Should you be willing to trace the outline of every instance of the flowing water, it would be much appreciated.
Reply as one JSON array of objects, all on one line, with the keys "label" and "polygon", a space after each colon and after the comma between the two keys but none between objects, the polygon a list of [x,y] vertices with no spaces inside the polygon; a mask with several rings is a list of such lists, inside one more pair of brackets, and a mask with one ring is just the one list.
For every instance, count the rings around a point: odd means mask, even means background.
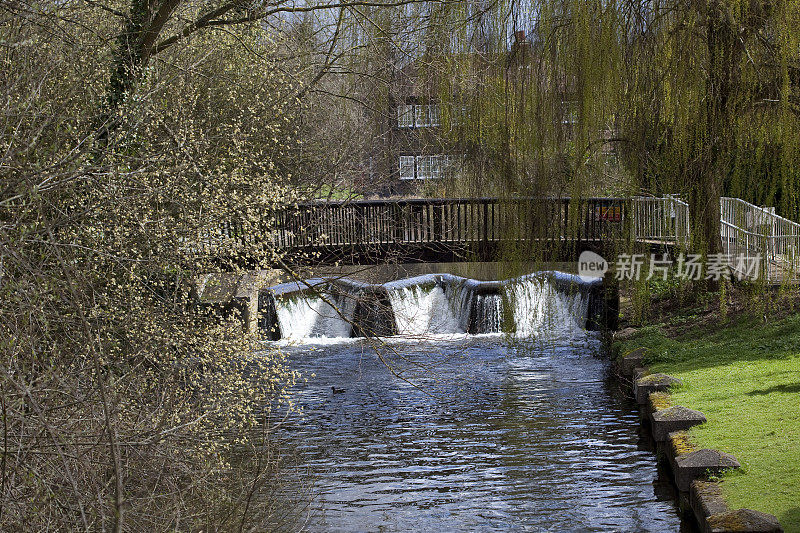
[{"label": "flowing water", "polygon": [[439,286],[427,287],[417,285],[388,290],[388,294],[395,317],[398,334],[408,336],[416,336],[432,334],[461,333],[466,332],[454,308],[448,300],[444,290]]},{"label": "flowing water", "polygon": [[281,305],[276,306],[278,324],[285,337],[297,340],[308,338],[346,338],[351,336],[354,301],[341,295],[312,295],[281,300]]},{"label": "flowing water", "polygon": [[[638,408],[613,386],[597,335],[583,331],[588,303],[579,293],[563,294],[540,280],[522,280],[491,296],[427,283],[387,287],[399,335],[377,343],[362,339],[304,339],[305,344],[281,343],[293,367],[307,379],[293,391],[298,411],[291,412],[280,434],[299,468],[313,479],[308,530],[317,531],[677,531],[683,528],[675,507],[671,483],[659,479],[655,455],[639,435]],[[516,334],[467,335],[469,308],[476,318],[492,322],[483,329],[497,329],[503,313],[514,313]]]}]

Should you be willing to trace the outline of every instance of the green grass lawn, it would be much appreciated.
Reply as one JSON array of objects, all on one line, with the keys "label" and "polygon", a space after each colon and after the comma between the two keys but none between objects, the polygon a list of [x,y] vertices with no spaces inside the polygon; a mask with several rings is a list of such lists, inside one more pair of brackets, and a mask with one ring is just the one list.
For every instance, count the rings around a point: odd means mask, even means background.
[{"label": "green grass lawn", "polygon": [[694,326],[691,317],[680,318],[672,323],[645,327],[621,346],[623,352],[641,346],[648,347],[648,360],[651,370],[670,374],[682,380],[684,384],[673,391],[672,403],[703,411],[709,422],[691,430],[692,439],[700,447],[718,449],[732,454],[742,463],[742,470],[724,475],[722,484],[724,497],[731,508],[750,508],[775,515],[786,531],[800,532],[800,314],[767,322],[751,318],[737,317],[724,326]]}]

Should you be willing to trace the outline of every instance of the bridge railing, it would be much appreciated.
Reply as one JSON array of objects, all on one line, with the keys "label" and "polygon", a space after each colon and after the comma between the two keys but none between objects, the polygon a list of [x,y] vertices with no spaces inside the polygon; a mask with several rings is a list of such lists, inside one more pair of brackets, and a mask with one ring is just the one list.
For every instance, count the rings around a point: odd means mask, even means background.
[{"label": "bridge railing", "polygon": [[724,253],[734,255],[751,255],[760,254],[762,259],[762,274],[772,280],[798,279],[800,275],[800,224],[777,215],[772,208],[763,208],[737,198],[722,197],[721,202],[721,234]]},{"label": "bridge railing", "polygon": [[[593,241],[626,242],[634,241],[676,245],[688,249],[690,239],[689,208],[687,203],[673,195],[661,198],[649,197],[619,198],[556,198],[548,197],[420,199],[393,199],[296,203],[264,215],[264,228],[255,235],[242,235],[234,221],[227,222],[212,231],[202,232],[197,241],[186,242],[188,252],[212,254],[236,240],[244,244],[267,246],[287,251],[325,250],[342,252],[379,249],[400,251],[412,248],[435,250],[496,249],[498,243],[529,244],[542,250],[565,243]],[[723,252],[732,256],[761,254],[763,269],[759,274],[773,280],[800,279],[800,224],[776,215],[772,209],[759,207],[739,199],[722,197],[721,202],[721,232]]]},{"label": "bridge railing", "polygon": [[278,214],[275,245],[285,249],[293,248],[427,243],[464,244],[510,241],[598,240],[608,238],[613,231],[618,239],[623,237],[627,208],[626,200],[619,198],[592,198],[579,200],[568,198],[455,198],[451,199],[414,199],[329,202],[310,202],[288,207]]},{"label": "bridge railing", "polygon": [[686,248],[689,244],[690,233],[688,204],[676,197],[668,196],[663,198],[649,197],[632,197],[631,202],[631,230],[633,238],[637,241],[671,244]]},{"label": "bridge railing", "polygon": [[[800,275],[800,224],[776,215],[773,208],[763,208],[737,198],[721,197],[720,202],[720,229],[723,254],[731,256],[731,266],[736,274],[751,275],[755,273],[746,271],[751,264],[739,262],[741,256],[753,257],[761,255],[761,270],[756,274],[774,280],[798,279]],[[635,197],[631,199],[631,231],[634,239],[641,242],[673,244],[688,248],[690,236],[688,204],[673,195],[660,198],[650,197]]]}]

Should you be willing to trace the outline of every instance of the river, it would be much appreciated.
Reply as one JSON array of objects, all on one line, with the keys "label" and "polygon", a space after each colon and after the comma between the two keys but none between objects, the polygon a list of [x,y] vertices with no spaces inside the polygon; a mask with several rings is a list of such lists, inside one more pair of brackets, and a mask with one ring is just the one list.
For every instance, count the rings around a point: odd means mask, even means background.
[{"label": "river", "polygon": [[391,338],[380,344],[362,339],[318,340],[315,344],[283,345],[293,367],[306,377],[293,391],[297,407],[279,432],[285,448],[292,451],[295,464],[312,479],[309,531],[689,531],[677,513],[672,485],[659,477],[655,453],[641,434],[638,411],[634,403],[617,389],[596,333],[585,333],[541,342],[523,341],[507,335],[434,335],[420,341]]}]

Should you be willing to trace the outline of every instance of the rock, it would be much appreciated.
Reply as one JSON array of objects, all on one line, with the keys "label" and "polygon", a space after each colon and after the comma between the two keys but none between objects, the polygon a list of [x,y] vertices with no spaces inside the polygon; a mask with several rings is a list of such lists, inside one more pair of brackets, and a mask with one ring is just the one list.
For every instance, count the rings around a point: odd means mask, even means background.
[{"label": "rock", "polygon": [[676,471],[676,458],[698,450],[698,448],[690,441],[687,431],[676,431],[669,434],[667,444],[665,448],[666,456],[674,475]]},{"label": "rock", "polygon": [[754,533],[775,533],[783,531],[777,519],[771,515],[748,509],[730,510],[724,502],[721,492],[721,487],[719,483],[695,480],[691,483],[690,496],[690,503],[702,532],[709,533],[747,532]]},{"label": "rock", "polygon": [[621,369],[624,375],[631,376],[636,368],[642,367],[645,350],[644,348],[638,348],[626,354],[621,358],[620,363]]},{"label": "rock", "polygon": [[668,408],[672,406],[671,399],[671,395],[667,392],[655,392],[648,395],[648,403],[649,413],[651,414],[657,411],[662,410]]},{"label": "rock", "polygon": [[772,515],[749,509],[739,509],[716,514],[708,517],[706,530],[712,533],[744,532],[753,533],[780,533],[784,531],[776,518]]},{"label": "rock", "polygon": [[734,456],[717,450],[702,449],[675,457],[674,474],[676,484],[681,491],[688,491],[693,480],[704,477],[708,475],[718,475],[727,470],[740,467],[739,463]]},{"label": "rock", "polygon": [[690,453],[697,450],[697,449],[690,440],[686,431],[676,431],[668,435],[668,439],[670,443],[672,455],[676,457]]},{"label": "rock", "polygon": [[644,405],[647,403],[648,395],[653,392],[666,391],[672,385],[682,383],[679,379],[667,375],[662,373],[654,373],[636,379],[634,386],[634,393],[636,400],[639,405]]},{"label": "rock", "polygon": [[629,338],[635,334],[638,330],[632,327],[627,327],[623,329],[614,333],[614,340],[625,340]]},{"label": "rock", "polygon": [[658,410],[652,413],[651,418],[651,425],[654,439],[659,442],[667,440],[668,434],[675,431],[688,429],[692,427],[706,422],[706,418],[701,412],[689,409],[682,406],[672,406],[664,409]]},{"label": "rock", "polygon": [[721,487],[718,483],[705,481],[696,480],[691,483],[690,490],[690,504],[694,512],[698,524],[703,525],[706,523],[706,519],[710,516],[728,512],[729,508],[722,498]]}]

